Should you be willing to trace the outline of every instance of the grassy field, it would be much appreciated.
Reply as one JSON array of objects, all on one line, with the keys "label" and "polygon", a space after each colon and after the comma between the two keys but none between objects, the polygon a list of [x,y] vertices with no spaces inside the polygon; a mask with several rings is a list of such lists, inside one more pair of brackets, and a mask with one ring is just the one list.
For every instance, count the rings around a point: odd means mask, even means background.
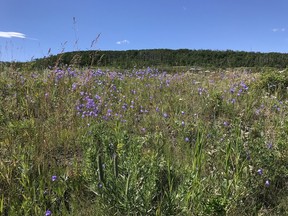
[{"label": "grassy field", "polygon": [[182,72],[170,74],[151,68],[139,70],[120,71],[77,69],[72,68],[47,70],[31,72],[7,68],[0,73],[0,215],[177,215],[288,215],[288,92],[288,71],[250,72],[244,69],[221,70],[192,73]]}]

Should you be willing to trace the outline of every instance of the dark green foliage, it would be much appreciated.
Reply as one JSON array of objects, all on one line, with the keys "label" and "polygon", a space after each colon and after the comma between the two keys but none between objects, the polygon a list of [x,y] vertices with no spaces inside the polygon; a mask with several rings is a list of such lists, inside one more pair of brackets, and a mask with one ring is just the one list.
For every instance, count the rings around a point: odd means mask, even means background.
[{"label": "dark green foliage", "polygon": [[116,51],[80,51],[68,52],[39,59],[36,59],[30,62],[24,63],[17,62],[9,63],[1,63],[1,65],[12,66],[16,69],[18,68],[27,69],[41,69],[49,67],[70,65],[76,65],[81,67],[94,66],[113,67],[123,69],[130,69],[134,67],[138,68],[152,66],[162,67],[169,66],[190,66],[231,68],[234,67],[263,67],[286,68],[288,61],[288,54],[276,53],[270,53],[250,52],[226,50],[227,51],[211,50],[197,50],[181,49],[177,50],[165,49],[152,49],[148,50],[138,50]]},{"label": "dark green foliage", "polygon": [[288,87],[288,70],[282,70],[284,71],[277,72],[273,72],[269,71],[262,75],[261,80],[256,84],[256,88],[264,89],[266,91],[271,94],[278,93],[280,97],[284,97],[287,93]]}]

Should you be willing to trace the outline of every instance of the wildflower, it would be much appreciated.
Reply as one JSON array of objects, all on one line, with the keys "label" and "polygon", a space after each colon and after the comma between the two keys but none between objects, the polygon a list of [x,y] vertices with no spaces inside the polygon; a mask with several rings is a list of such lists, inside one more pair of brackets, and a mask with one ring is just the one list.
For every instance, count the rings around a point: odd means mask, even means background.
[{"label": "wildflower", "polygon": [[242,81],[240,85],[244,90],[248,90],[248,87],[249,86],[245,85]]},{"label": "wildflower", "polygon": [[125,110],[126,110],[128,105],[125,103],[122,105],[122,109]]},{"label": "wildflower", "polygon": [[75,84],[74,82],[72,85],[72,90],[75,91],[77,86],[76,82]]},{"label": "wildflower", "polygon": [[268,187],[270,186],[270,181],[268,180],[265,181],[265,186]]},{"label": "wildflower", "polygon": [[102,183],[98,183],[98,187],[100,190],[103,186],[103,184]]},{"label": "wildflower", "polygon": [[204,93],[204,88],[198,88],[198,94],[201,95],[202,95],[203,91]]},{"label": "wildflower", "polygon": [[168,114],[166,113],[164,113],[163,116],[164,118],[168,118]]},{"label": "wildflower", "polygon": [[95,95],[95,99],[99,101],[101,100],[101,97],[99,95]]},{"label": "wildflower", "polygon": [[273,147],[271,142],[270,141],[267,145],[268,150],[269,149],[273,149],[271,148]]},{"label": "wildflower", "polygon": [[170,80],[168,78],[166,81],[166,86],[168,86],[168,88],[170,84]]},{"label": "wildflower", "polygon": [[255,114],[258,115],[260,114],[260,109],[256,109]]},{"label": "wildflower", "polygon": [[181,123],[182,126],[185,126],[185,122],[183,120]]},{"label": "wildflower", "polygon": [[183,111],[181,111],[181,114],[184,115],[186,113]]},{"label": "wildflower", "polygon": [[51,179],[53,182],[57,180],[57,176],[53,175]]},{"label": "wildflower", "polygon": [[113,110],[109,109],[107,111],[107,116],[111,116],[112,111]]},{"label": "wildflower", "polygon": [[223,122],[225,123],[223,123],[225,127],[229,126],[229,123],[225,121]]},{"label": "wildflower", "polygon": [[257,170],[257,173],[260,175],[264,174],[263,173],[263,168],[262,170],[261,168]]},{"label": "wildflower", "polygon": [[243,90],[241,89],[239,89],[237,96],[240,96]]},{"label": "wildflower", "polygon": [[87,96],[86,101],[87,101],[86,106],[87,109],[93,109],[96,105],[93,99],[92,99],[88,97]]},{"label": "wildflower", "polygon": [[45,216],[49,216],[53,213],[49,210],[48,210],[45,212]]},{"label": "wildflower", "polygon": [[185,142],[189,142],[189,138],[187,136],[185,139]]}]

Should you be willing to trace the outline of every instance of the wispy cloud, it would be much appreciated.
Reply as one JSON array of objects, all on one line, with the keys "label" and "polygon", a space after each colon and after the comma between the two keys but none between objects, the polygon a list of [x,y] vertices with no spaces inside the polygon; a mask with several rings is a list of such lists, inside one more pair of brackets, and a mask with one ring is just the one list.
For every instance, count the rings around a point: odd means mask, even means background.
[{"label": "wispy cloud", "polygon": [[131,41],[124,39],[126,40],[118,41],[115,43],[119,45],[124,44],[129,44],[130,42]]},{"label": "wispy cloud", "polygon": [[22,33],[16,32],[4,32],[0,31],[0,37],[9,38],[26,38],[26,35]]},{"label": "wispy cloud", "polygon": [[286,30],[286,28],[273,28],[272,31],[275,32],[285,32]]}]

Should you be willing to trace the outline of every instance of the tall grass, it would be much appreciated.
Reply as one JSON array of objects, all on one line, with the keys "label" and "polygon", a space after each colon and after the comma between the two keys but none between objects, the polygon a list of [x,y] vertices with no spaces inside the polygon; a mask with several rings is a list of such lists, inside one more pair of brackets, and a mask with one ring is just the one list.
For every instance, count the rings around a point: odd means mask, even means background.
[{"label": "tall grass", "polygon": [[[288,164],[287,143],[288,115],[285,77],[277,78],[275,71],[265,75],[257,73],[248,73],[243,70],[220,71],[208,73],[180,73],[170,74],[150,68],[144,70],[116,71],[93,70],[72,68],[59,68],[33,72],[4,69],[0,75],[0,132],[0,211],[2,215],[198,215],[284,215],[288,213],[287,204],[287,168]],[[271,84],[271,80],[278,81],[273,88],[266,88]]]}]

